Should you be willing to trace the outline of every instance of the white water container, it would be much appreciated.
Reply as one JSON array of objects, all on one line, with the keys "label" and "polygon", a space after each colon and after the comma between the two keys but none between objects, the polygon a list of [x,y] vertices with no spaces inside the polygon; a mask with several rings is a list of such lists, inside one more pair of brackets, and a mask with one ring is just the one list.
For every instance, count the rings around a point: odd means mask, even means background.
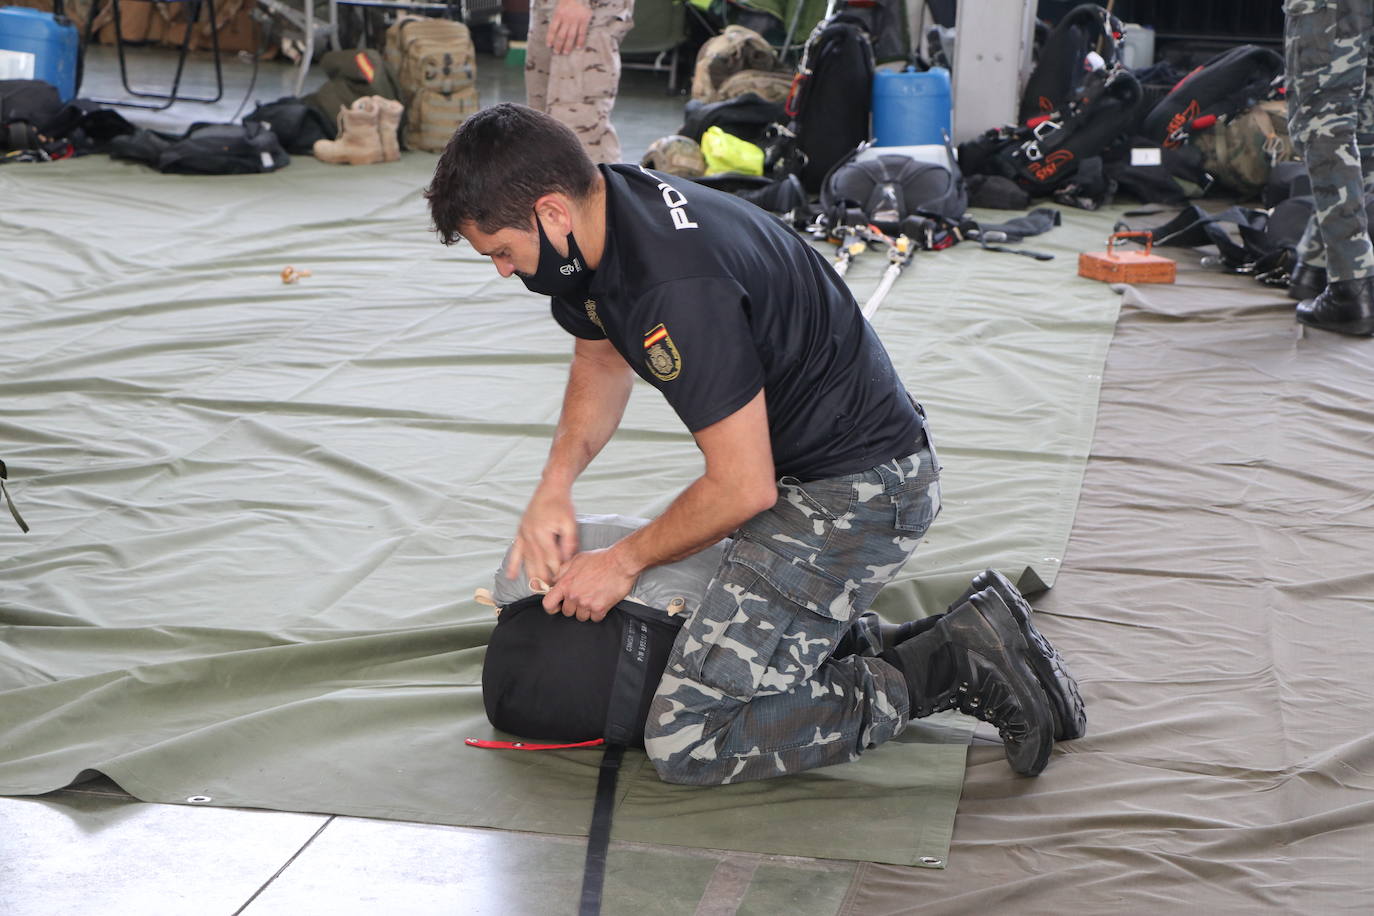
[{"label": "white water container", "polygon": [[1152,27],[1135,23],[1124,23],[1125,37],[1121,52],[1124,66],[1129,70],[1149,66],[1155,62],[1155,32]]}]

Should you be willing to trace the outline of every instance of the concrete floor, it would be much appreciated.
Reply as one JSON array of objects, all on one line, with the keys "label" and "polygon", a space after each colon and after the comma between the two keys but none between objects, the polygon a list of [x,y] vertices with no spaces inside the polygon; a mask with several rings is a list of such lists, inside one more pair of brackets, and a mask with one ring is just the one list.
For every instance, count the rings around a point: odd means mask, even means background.
[{"label": "concrete floor", "polygon": [[[322,914],[572,914],[577,908],[585,843],[575,838],[319,815],[140,803],[103,778],[37,798],[0,798],[0,914],[7,916],[106,916]],[[720,852],[617,842],[610,852],[604,911],[608,914],[836,914],[867,866],[860,863]],[[214,105],[179,102],[163,112],[120,109],[133,123],[178,133],[195,121],[228,121],[258,103],[293,93],[297,71],[285,62],[262,63],[254,77],[251,61],[226,59],[226,97]],[[667,74],[626,70],[615,118],[626,158],[637,160],[649,143],[680,126],[683,98],[666,94]],[[520,68],[485,55],[478,60],[482,104],[524,97]],[[92,48],[82,96],[117,98],[122,92],[115,57],[109,48]],[[164,50],[139,48],[132,52],[130,77],[135,86],[169,82],[176,55]],[[194,92],[206,88],[211,63],[201,54],[188,64],[187,83]],[[316,69],[306,78],[306,93],[324,79]]]}]

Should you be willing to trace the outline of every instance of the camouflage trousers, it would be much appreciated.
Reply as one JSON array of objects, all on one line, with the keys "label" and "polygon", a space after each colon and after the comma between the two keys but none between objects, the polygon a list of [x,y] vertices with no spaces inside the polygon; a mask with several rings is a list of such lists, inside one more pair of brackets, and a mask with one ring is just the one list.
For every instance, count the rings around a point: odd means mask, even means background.
[{"label": "camouflage trousers", "polygon": [[[915,454],[856,474],[803,483],[782,477],[777,504],[741,526],[702,602],[680,632],[650,709],[645,736],[646,753],[666,782],[707,785],[766,778],[847,761],[902,732],[908,719],[909,699],[904,677],[896,668],[872,655],[877,648],[874,614],[863,615],[880,589],[897,573],[917,547],[940,508],[939,471],[929,443]],[[846,642],[868,648],[839,659],[834,650],[851,629],[862,630]]]},{"label": "camouflage trousers", "polygon": [[1374,35],[1374,0],[1285,0],[1285,53],[1290,132],[1296,149],[1305,159],[1312,186],[1316,211],[1298,247],[1298,259],[1309,266],[1326,267],[1331,280],[1350,280],[1374,275],[1374,255],[1364,203],[1364,193],[1374,191]]},{"label": "camouflage trousers", "polygon": [[547,36],[556,0],[533,0],[526,53],[525,78],[528,106],[553,116],[573,130],[595,163],[615,163],[621,160],[620,141],[610,119],[617,93],[621,70],[620,43],[633,24],[633,0],[591,0],[592,15],[583,47],[566,54],[554,54],[547,44]]}]

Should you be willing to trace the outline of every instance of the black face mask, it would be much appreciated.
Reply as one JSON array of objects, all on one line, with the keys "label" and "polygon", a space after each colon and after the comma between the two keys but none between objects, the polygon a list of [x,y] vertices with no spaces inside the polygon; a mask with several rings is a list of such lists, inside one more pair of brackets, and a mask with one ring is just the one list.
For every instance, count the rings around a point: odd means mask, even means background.
[{"label": "black face mask", "polygon": [[536,220],[540,241],[540,253],[535,273],[518,275],[528,290],[539,294],[568,299],[580,298],[585,295],[590,285],[593,272],[588,268],[571,232],[567,236],[568,254],[566,258],[559,254],[548,238],[542,226],[542,222],[536,213]]}]

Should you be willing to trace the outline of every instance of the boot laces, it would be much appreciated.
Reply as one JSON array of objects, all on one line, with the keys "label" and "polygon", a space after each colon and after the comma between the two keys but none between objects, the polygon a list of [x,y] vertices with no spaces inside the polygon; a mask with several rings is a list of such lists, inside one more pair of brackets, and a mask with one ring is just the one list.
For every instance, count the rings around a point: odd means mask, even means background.
[{"label": "boot laces", "polygon": [[966,681],[959,683],[953,705],[957,705],[961,712],[996,726],[1004,738],[1022,738],[1028,733],[1028,724],[1012,694],[1000,679],[995,679],[990,682],[981,684],[975,689]]}]

